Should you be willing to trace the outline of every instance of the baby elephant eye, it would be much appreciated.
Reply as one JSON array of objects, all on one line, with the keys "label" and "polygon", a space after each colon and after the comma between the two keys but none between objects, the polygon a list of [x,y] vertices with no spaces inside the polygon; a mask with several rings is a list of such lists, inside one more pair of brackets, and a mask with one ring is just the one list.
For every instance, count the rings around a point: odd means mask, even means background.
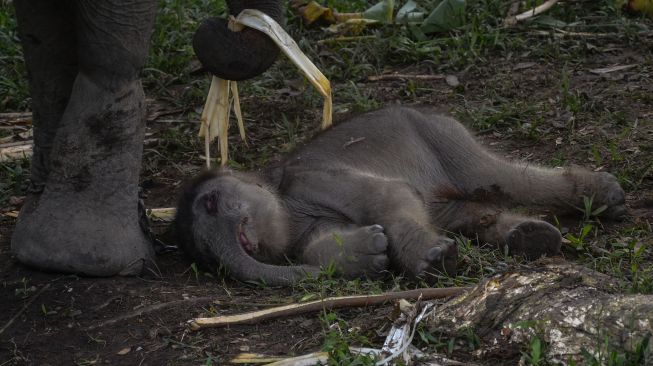
[{"label": "baby elephant eye", "polygon": [[217,214],[218,210],[218,206],[219,192],[215,191],[208,194],[204,197],[204,204],[207,211],[207,213],[214,215]]}]

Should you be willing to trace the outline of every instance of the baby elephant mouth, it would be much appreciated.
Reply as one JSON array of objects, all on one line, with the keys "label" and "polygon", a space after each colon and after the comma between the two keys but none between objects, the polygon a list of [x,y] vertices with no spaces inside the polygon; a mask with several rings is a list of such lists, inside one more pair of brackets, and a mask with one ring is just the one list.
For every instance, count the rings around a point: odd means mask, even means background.
[{"label": "baby elephant mouth", "polygon": [[238,232],[237,234],[238,238],[237,238],[240,244],[247,253],[251,255],[255,253],[256,249],[255,244],[252,243],[247,236],[245,228],[247,224],[247,220],[245,218],[238,226]]}]

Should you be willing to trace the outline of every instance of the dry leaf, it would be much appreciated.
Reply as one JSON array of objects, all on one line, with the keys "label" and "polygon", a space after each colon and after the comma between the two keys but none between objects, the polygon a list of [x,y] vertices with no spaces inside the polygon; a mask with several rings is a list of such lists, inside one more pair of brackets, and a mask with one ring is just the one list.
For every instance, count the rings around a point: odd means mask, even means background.
[{"label": "dry leaf", "polygon": [[592,69],[588,70],[592,73],[600,75],[610,73],[612,72],[625,70],[637,66],[636,64],[630,64],[628,65],[616,65],[608,67],[602,68]]},{"label": "dry leaf", "polygon": [[522,62],[517,64],[513,67],[513,71],[521,70],[530,68],[536,65],[536,63],[534,62]]}]

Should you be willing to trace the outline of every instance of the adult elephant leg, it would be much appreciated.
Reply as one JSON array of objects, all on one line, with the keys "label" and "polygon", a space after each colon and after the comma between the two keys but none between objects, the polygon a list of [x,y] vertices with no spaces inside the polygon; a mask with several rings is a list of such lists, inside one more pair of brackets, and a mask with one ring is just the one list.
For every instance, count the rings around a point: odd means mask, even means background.
[{"label": "adult elephant leg", "polygon": [[139,226],[138,213],[138,185],[144,128],[144,96],[137,72],[145,61],[156,9],[156,1],[88,1],[75,2],[75,21],[77,38],[79,69],[67,106],[55,135],[50,156],[50,170],[43,193],[32,211],[22,213],[12,239],[12,249],[20,261],[42,269],[102,276],[139,274],[146,263],[152,260],[152,249]]},{"label": "adult elephant leg", "polygon": [[[32,0],[16,0],[14,4],[17,16],[19,32],[28,73],[33,115],[34,141],[33,157],[31,163],[31,178],[29,203],[35,201],[36,197],[43,189],[49,170],[49,158],[53,140],[65,109],[68,103],[74,80],[78,72],[77,50],[74,21],[75,15],[70,1]],[[27,204],[26,209],[32,205]]]}]

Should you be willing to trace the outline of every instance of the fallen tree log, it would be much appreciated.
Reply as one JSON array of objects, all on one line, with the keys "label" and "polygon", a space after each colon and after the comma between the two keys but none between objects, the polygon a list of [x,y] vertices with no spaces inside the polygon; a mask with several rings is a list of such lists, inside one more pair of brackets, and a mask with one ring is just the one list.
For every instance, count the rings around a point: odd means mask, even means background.
[{"label": "fallen tree log", "polygon": [[[564,263],[542,263],[536,266],[500,274],[484,280],[472,290],[449,301],[434,311],[426,321],[430,332],[452,337],[468,334],[471,328],[481,344],[474,354],[481,359],[503,359],[528,358],[534,341],[538,343],[542,357],[556,364],[648,364],[653,362],[653,295],[623,294],[623,282],[585,267]],[[611,359],[625,362],[610,363]]]}]

